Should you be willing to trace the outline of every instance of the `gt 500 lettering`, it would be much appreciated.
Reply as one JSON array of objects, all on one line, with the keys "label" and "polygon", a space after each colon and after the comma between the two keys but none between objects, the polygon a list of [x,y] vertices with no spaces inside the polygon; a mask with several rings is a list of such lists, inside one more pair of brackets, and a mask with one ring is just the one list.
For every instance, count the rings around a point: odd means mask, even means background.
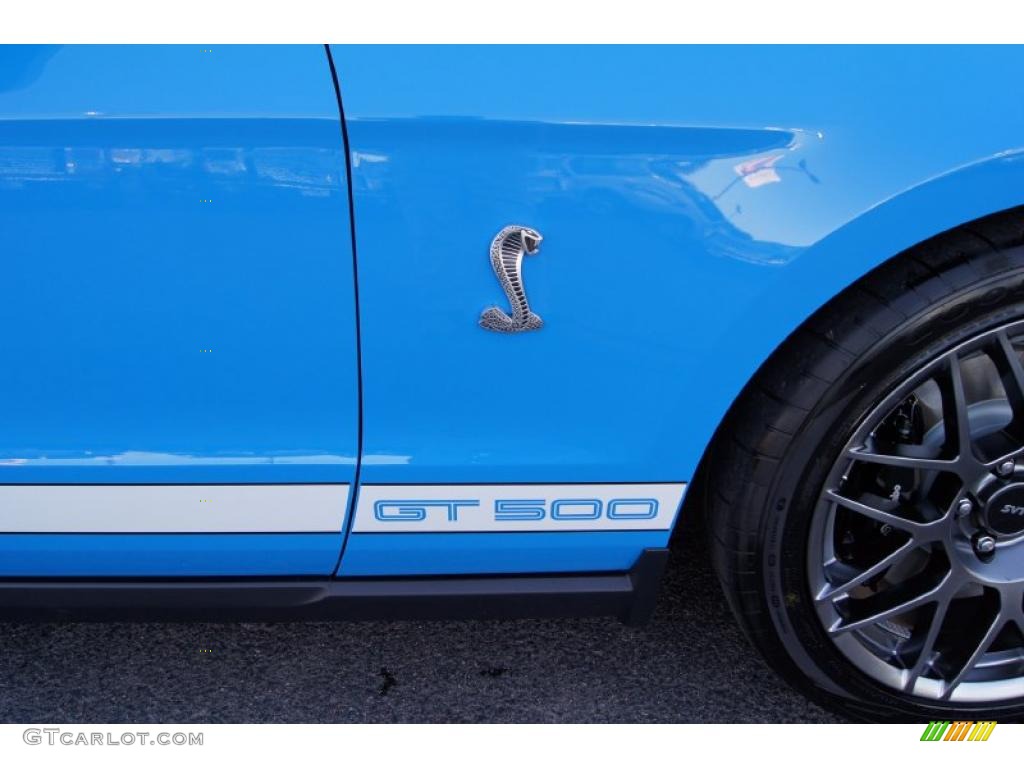
[{"label": "gt 500 lettering", "polygon": [[[656,499],[645,498],[641,499],[615,499],[608,501],[606,509],[603,501],[599,499],[558,499],[551,501],[550,507],[544,499],[525,500],[495,499],[493,508],[494,519],[498,521],[533,521],[546,519],[569,521],[599,519],[604,513],[609,520],[627,520],[650,519],[656,517],[659,505]],[[479,500],[379,500],[374,503],[374,518],[379,521],[420,522],[426,521],[429,513],[435,510],[443,514],[450,523],[458,523],[460,508],[479,507]]]},{"label": "gt 500 lettering", "polygon": [[491,486],[362,486],[352,532],[482,532],[668,529],[681,502],[685,485],[680,483],[655,484]]},{"label": "gt 500 lettering", "polygon": [[548,513],[551,520],[562,520],[566,521],[599,519],[603,513],[609,520],[628,520],[651,519],[656,517],[659,505],[659,500],[648,498],[638,499],[615,499],[608,501],[606,507],[601,499],[558,499],[551,502],[550,507],[545,507],[545,500],[495,500],[494,515],[496,520],[543,520]]},{"label": "gt 500 lettering", "polygon": [[430,510],[440,510],[444,512],[449,522],[457,522],[459,507],[478,506],[480,501],[474,500],[453,500],[449,501],[437,500],[420,501],[416,500],[383,500],[374,502],[374,518],[379,521],[388,522],[394,521],[417,522],[425,521]]}]

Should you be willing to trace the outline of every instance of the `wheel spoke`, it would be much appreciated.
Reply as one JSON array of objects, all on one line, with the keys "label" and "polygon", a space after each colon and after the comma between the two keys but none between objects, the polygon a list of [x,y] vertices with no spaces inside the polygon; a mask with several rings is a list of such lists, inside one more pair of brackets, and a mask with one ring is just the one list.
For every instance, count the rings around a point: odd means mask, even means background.
[{"label": "wheel spoke", "polygon": [[949,699],[955,689],[963,680],[977,665],[979,661],[1007,622],[1000,611],[995,617],[971,654],[954,677],[944,685],[940,698]]},{"label": "wheel spoke", "polygon": [[908,670],[903,691],[912,692],[922,674],[928,669],[934,649],[935,643],[946,617],[952,599],[948,598],[938,601],[921,648],[913,667]]},{"label": "wheel spoke", "polygon": [[900,560],[917,547],[916,541],[911,539],[888,555],[884,557],[872,566],[864,570],[854,577],[837,586],[829,586],[815,599],[819,601],[830,600],[846,594],[856,587],[871,579],[875,578]]},{"label": "wheel spoke", "polygon": [[943,404],[943,420],[946,427],[946,440],[955,439],[956,456],[959,462],[973,458],[973,451],[967,407],[967,399],[965,394],[960,361],[957,352],[952,352],[945,358],[945,373],[935,378],[939,386]]},{"label": "wheel spoke", "polygon": [[1008,336],[1005,331],[1001,331],[996,334],[996,342],[990,350],[989,355],[999,372],[1004,391],[1014,416],[1014,421],[1019,422],[1024,416],[1024,368]]},{"label": "wheel spoke", "polygon": [[920,523],[857,501],[850,499],[831,490],[826,490],[824,495],[826,499],[840,506],[863,515],[883,524],[887,524],[911,534],[912,541],[919,541],[930,538],[933,531],[937,533],[937,521],[926,523]]},{"label": "wheel spoke", "polygon": [[882,454],[876,453],[860,448],[854,448],[847,451],[848,457],[855,460],[895,467],[924,470],[945,471],[955,471],[958,465],[957,460],[935,459],[902,455]]},{"label": "wheel spoke", "polygon": [[947,596],[947,585],[951,580],[951,572],[947,572],[936,585],[924,592],[914,597],[906,599],[891,607],[873,613],[865,617],[848,622],[841,619],[828,629],[830,634],[836,635],[864,628],[939,600]]},{"label": "wheel spoke", "polygon": [[[1003,616],[1008,623],[1014,624],[1019,632],[1024,636],[1024,595],[1018,595],[1007,606],[1005,600],[1001,606]],[[1020,649],[1023,653],[1024,649]]]}]

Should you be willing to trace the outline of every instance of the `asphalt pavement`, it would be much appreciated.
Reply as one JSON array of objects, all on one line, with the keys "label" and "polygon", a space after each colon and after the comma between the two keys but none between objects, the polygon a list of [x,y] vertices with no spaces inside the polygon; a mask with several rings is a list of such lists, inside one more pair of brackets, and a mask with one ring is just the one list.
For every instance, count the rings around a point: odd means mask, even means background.
[{"label": "asphalt pavement", "polygon": [[762,663],[735,625],[710,569],[699,521],[692,522],[677,540],[654,620],[643,628],[627,628],[613,619],[420,622],[355,622],[291,624],[158,624],[124,623],[0,624],[0,722],[14,722],[832,722],[834,718],[793,691]]}]

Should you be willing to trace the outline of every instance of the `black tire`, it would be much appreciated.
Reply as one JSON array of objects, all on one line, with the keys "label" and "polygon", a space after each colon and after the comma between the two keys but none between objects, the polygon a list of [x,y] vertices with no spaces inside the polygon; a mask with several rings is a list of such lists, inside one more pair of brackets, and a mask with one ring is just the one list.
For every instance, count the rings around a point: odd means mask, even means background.
[{"label": "black tire", "polygon": [[980,720],[1016,721],[1024,718],[1024,696],[992,703],[953,705],[897,692],[866,675],[838,651],[815,612],[808,582],[807,550],[811,520],[824,480],[858,424],[891,389],[927,362],[979,332],[1024,318],[1024,209],[1015,209],[951,230],[889,260],[825,306],[795,332],[748,384],[719,430],[706,457],[706,492],[704,502],[713,563],[728,601],[749,640],[790,684],[817,702],[851,719],[878,721]]}]

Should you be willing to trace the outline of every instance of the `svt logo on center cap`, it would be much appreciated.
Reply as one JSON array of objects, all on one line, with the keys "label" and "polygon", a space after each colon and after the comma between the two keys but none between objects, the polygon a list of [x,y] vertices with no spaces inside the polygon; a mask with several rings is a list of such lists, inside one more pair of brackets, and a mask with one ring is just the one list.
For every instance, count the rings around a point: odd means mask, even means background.
[{"label": "svt logo on center cap", "polygon": [[989,531],[1004,537],[1016,537],[1024,533],[1024,481],[1006,485],[998,490],[988,498],[982,511],[982,523]]}]

